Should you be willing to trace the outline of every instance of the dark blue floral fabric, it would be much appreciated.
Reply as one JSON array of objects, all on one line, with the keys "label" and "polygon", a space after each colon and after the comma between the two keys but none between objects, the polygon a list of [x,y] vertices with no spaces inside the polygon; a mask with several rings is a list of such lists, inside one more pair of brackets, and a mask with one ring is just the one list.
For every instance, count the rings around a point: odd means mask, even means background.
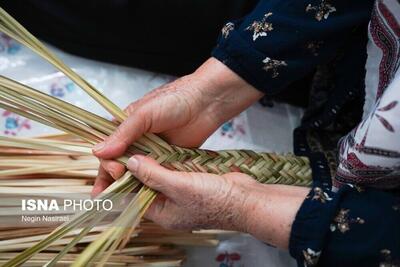
[{"label": "dark blue floral fabric", "polygon": [[315,185],[299,210],[292,228],[290,243],[290,253],[297,261],[299,266],[366,266],[393,267],[400,266],[400,198],[398,193],[381,191],[369,188],[362,188],[349,185],[342,186],[338,192],[334,193],[322,186]]},{"label": "dark blue floral fabric", "polygon": [[[224,63],[243,78],[255,87],[268,95],[276,94],[292,82],[310,73],[319,64],[327,62],[335,56],[341,47],[345,46],[354,31],[359,26],[365,24],[369,21],[373,0],[338,1],[312,0],[293,0],[289,1],[271,0],[262,0],[251,14],[240,20],[229,22],[223,27],[217,47],[213,51],[212,55]],[[350,70],[352,66],[343,66]]]}]

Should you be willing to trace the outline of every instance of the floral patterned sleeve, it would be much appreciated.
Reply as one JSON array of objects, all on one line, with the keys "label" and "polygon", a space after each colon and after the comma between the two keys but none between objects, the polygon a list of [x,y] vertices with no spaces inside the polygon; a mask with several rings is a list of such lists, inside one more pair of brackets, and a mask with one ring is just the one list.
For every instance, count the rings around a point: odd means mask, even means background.
[{"label": "floral patterned sleeve", "polygon": [[352,1],[342,0],[262,0],[248,16],[240,20],[229,22],[224,26],[217,45],[212,54],[216,58],[222,62],[253,86],[268,95],[276,94],[292,82],[301,78],[313,71],[317,65],[327,62],[333,58],[358,26],[368,23],[372,6],[373,0],[356,0]]},{"label": "floral patterned sleeve", "polygon": [[381,191],[376,189],[363,189],[345,184],[338,192],[334,193],[321,187],[314,187],[304,202],[297,215],[293,225],[290,243],[290,253],[297,260],[298,266],[306,267],[319,266],[339,266],[343,267],[358,266],[395,267],[400,266],[400,198],[398,193]]}]

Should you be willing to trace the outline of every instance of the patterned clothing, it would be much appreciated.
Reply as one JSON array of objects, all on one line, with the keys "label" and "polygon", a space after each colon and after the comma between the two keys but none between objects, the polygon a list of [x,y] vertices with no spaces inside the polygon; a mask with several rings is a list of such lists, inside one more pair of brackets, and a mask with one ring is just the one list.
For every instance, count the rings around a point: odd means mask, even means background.
[{"label": "patterned clothing", "polygon": [[364,120],[340,142],[339,167],[335,179],[335,186],[339,186],[344,183],[350,183],[381,188],[394,188],[400,186],[400,144],[399,140],[400,122],[400,96],[399,92],[400,84],[400,4],[393,1],[376,1],[372,16],[369,30],[371,42],[368,47],[369,58],[367,63],[366,94],[366,100],[364,108]]},{"label": "patterned clothing", "polygon": [[[271,98],[281,95],[296,81],[312,74],[309,104],[301,125],[294,133],[294,150],[296,154],[308,156],[312,162],[314,185],[298,213],[292,227],[289,248],[292,256],[296,258],[299,266],[400,266],[400,120],[400,70],[400,4],[398,0],[355,1],[335,0],[262,0],[251,14],[240,20],[227,23],[223,29],[217,46],[212,54],[251,84]],[[365,49],[367,42],[367,28],[369,32],[368,57]]]}]

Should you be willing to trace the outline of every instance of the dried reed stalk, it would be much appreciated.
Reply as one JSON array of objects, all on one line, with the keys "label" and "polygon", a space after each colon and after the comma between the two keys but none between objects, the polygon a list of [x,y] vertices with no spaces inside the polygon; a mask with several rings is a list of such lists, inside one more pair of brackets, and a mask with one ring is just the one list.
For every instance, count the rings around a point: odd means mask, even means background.
[{"label": "dried reed stalk", "polygon": [[[131,233],[130,237],[135,237],[134,243],[128,243],[126,247],[110,255],[107,266],[179,266],[185,257],[182,250],[171,246],[172,244],[201,246],[214,245],[218,242],[215,235],[193,234],[189,232],[171,231],[162,229],[161,227],[149,222],[143,222],[140,227]],[[0,165],[6,165],[10,158],[14,164],[10,164],[10,170],[28,167],[34,165],[53,166],[58,165],[92,161],[97,160],[92,156],[87,156],[85,152],[78,153],[73,150],[70,155],[66,150],[62,155],[54,156],[52,151],[47,151],[47,146],[43,146],[43,150],[38,150],[41,143],[56,143],[61,146],[65,146],[66,142],[62,140],[40,139],[25,139],[0,137]],[[27,266],[42,265],[57,259],[57,265],[72,264],[88,243],[96,240],[101,237],[101,232],[110,229],[108,225],[89,227],[84,232],[82,228],[73,230],[60,239],[54,242],[42,252],[25,262]],[[16,196],[16,194],[37,193],[37,189],[44,194],[51,194],[63,187],[71,193],[80,193],[73,186],[77,183],[86,187],[85,193],[89,193],[96,175],[86,179],[75,179],[66,171],[53,178],[41,178],[42,172],[27,179],[20,179],[18,175],[11,178],[7,177],[0,181],[0,197]],[[23,250],[28,248],[45,238],[54,228],[50,227],[44,228],[36,228],[16,229],[0,227],[0,264],[5,264],[7,260],[14,258]],[[35,146],[36,150],[24,149],[25,155],[19,151],[15,154],[13,150],[30,143]],[[0,201],[0,211],[7,210],[7,203]],[[74,147],[75,142],[68,142],[69,147]],[[0,214],[11,216],[14,213]],[[98,166],[92,165],[94,171]],[[69,135],[63,137],[69,140]],[[45,174],[49,174],[49,171],[45,170]],[[77,239],[80,234],[83,238]],[[94,260],[94,264],[100,263]],[[155,240],[160,237],[160,241]]]},{"label": "dried reed stalk", "polygon": [[[299,185],[310,185],[311,173],[307,159],[290,155],[282,156],[265,153],[258,153],[250,151],[226,151],[214,152],[195,149],[186,149],[170,145],[154,134],[146,134],[129,148],[125,156],[117,160],[125,164],[128,157],[137,153],[144,154],[152,157],[165,166],[172,169],[183,171],[196,171],[220,174],[232,171],[239,171],[249,174],[259,181],[269,183],[281,183]],[[116,129],[118,123],[110,122],[96,115],[52,97],[48,96],[2,76],[0,82],[0,106],[18,114],[77,136],[90,144],[95,144],[103,140]],[[98,259],[99,252],[110,251],[127,242],[127,237],[138,224],[141,217],[156,195],[154,191],[138,183],[130,173],[126,173],[122,178],[110,186],[100,197],[105,198],[115,198],[115,194],[125,194],[138,187],[142,188],[129,205],[130,209],[126,209],[122,215],[116,221],[131,230],[120,231],[115,225],[108,229],[79,256],[74,261],[73,266],[85,266],[94,260],[99,265],[105,264],[111,253],[104,253],[104,256]],[[114,116],[119,123],[126,118],[125,113],[81,77],[62,62],[39,41],[3,10],[0,8],[0,30],[31,49],[56,67],[83,89]],[[76,217],[72,222],[61,226],[46,238],[33,247],[28,249],[3,266],[13,266],[24,263],[35,254],[49,246],[52,242],[58,239],[87,220],[93,220],[97,215],[89,211]],[[67,144],[58,148],[60,152],[65,151]],[[51,260],[50,265],[57,263]]]}]

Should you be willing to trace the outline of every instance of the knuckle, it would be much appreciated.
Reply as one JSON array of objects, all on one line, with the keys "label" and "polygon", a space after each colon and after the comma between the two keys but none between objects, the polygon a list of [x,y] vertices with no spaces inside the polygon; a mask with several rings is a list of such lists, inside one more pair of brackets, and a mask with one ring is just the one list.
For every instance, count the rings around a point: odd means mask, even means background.
[{"label": "knuckle", "polygon": [[124,110],[128,115],[129,116],[133,116],[133,115],[137,116],[143,109],[147,104],[148,101],[144,98],[146,98],[144,95],[144,97],[134,102],[133,102],[127,106]]},{"label": "knuckle", "polygon": [[122,127],[118,127],[115,131],[111,138],[113,142],[114,142],[121,145],[124,149],[124,150],[128,148],[130,145],[130,144],[127,139],[129,139],[128,138],[125,133],[121,128]]},{"label": "knuckle", "polygon": [[143,183],[150,186],[153,182],[153,180],[152,175],[153,177],[152,171],[148,168],[142,168],[139,164],[139,168],[138,173],[140,176]]},{"label": "knuckle", "polygon": [[112,135],[111,138],[112,139],[116,141],[122,141],[120,140],[124,137],[124,133],[121,129],[121,125],[119,128],[118,126]]},{"label": "knuckle", "polygon": [[155,121],[154,116],[154,109],[150,108],[141,108],[137,110],[137,117],[142,119],[140,125],[139,123],[140,131],[143,133],[147,132],[151,130],[153,126],[153,121]]},{"label": "knuckle", "polygon": [[124,110],[128,115],[132,114],[137,109],[138,103],[137,101],[130,103]]}]

